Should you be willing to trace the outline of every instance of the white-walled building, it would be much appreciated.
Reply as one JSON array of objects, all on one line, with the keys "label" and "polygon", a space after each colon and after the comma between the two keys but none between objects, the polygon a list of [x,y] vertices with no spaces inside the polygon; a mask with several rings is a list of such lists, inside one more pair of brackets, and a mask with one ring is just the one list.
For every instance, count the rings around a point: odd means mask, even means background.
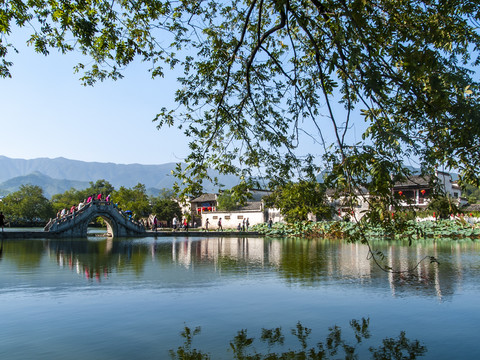
[{"label": "white-walled building", "polygon": [[262,198],[271,193],[270,191],[258,189],[249,190],[250,195],[246,205],[239,210],[231,211],[218,211],[217,207],[218,194],[203,194],[198,198],[191,200],[191,211],[198,227],[204,228],[208,218],[209,229],[217,229],[219,219],[221,218],[223,229],[237,229],[239,225],[243,228],[243,223],[248,219],[249,227],[261,223],[266,223],[270,218],[274,222],[283,222],[283,218],[278,209],[271,209],[265,208]]},{"label": "white-walled building", "polygon": [[334,207],[335,211],[334,220],[348,220],[357,221],[361,219],[365,213],[369,208],[368,200],[369,198],[369,192],[364,188],[360,188],[362,189],[357,190],[353,196],[348,196],[340,194],[336,194],[335,190],[331,189],[327,191],[327,201]]},{"label": "white-walled building", "polygon": [[[406,208],[411,207],[419,209],[424,209],[428,206],[435,191],[439,191],[455,200],[459,206],[464,205],[468,202],[462,196],[462,192],[460,187],[456,181],[453,181],[451,174],[445,172],[437,171],[434,176],[430,176],[412,175],[402,182],[396,183],[391,191],[400,198],[400,205]],[[336,211],[336,219],[343,219],[348,218],[354,221],[358,221],[366,212],[369,208],[370,195],[366,189],[362,188],[356,192],[353,198],[346,196],[339,195],[335,196],[335,189],[327,190],[327,198]],[[352,200],[353,204],[348,203]]]},{"label": "white-walled building", "polygon": [[455,200],[459,206],[463,205],[467,203],[466,199],[462,198],[462,192],[460,187],[456,181],[453,181],[451,174],[446,172],[436,171],[435,176],[429,176],[413,175],[403,182],[395,184],[393,191],[402,198],[401,205],[407,207],[411,207],[411,206],[422,209],[427,207],[434,192],[439,191]]},{"label": "white-walled building", "polygon": [[252,226],[257,224],[264,223],[269,220],[266,217],[264,209],[263,202],[250,202],[240,210],[234,211],[217,211],[209,213],[202,213],[202,224],[205,225],[207,218],[209,221],[209,229],[219,229],[218,222],[221,219],[223,229],[237,229],[239,225],[243,228],[243,222],[248,220],[249,226]]}]

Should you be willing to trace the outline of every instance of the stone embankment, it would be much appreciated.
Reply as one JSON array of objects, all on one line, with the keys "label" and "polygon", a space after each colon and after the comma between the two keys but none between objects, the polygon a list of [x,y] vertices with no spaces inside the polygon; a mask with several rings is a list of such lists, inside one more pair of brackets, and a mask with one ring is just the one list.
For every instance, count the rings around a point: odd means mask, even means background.
[{"label": "stone embankment", "polygon": [[[263,236],[256,232],[232,232],[210,231],[207,232],[199,230],[185,231],[172,231],[167,230],[163,231],[146,231],[141,234],[131,235],[125,236],[135,238],[150,237],[187,237],[185,238],[194,237],[248,237]],[[48,239],[53,238],[55,239],[67,237],[62,234],[52,232],[40,231],[9,231],[8,229],[2,233],[0,231],[0,239]],[[95,234],[88,234],[88,237],[92,236],[101,237],[108,237],[108,233],[101,234],[100,232]],[[76,236],[68,236],[71,238]]]}]

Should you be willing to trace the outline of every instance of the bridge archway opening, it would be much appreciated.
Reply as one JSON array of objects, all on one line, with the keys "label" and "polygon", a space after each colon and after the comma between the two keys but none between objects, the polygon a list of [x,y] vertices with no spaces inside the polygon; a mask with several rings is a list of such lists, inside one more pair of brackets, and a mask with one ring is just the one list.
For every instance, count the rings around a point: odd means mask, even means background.
[{"label": "bridge archway opening", "polygon": [[[86,233],[87,237],[92,236],[102,236],[115,237],[115,224],[114,220],[107,216],[103,215],[95,214],[86,222],[87,226],[85,233]],[[94,223],[99,223],[98,219],[101,219],[106,227],[106,232],[104,227],[90,226]]]}]

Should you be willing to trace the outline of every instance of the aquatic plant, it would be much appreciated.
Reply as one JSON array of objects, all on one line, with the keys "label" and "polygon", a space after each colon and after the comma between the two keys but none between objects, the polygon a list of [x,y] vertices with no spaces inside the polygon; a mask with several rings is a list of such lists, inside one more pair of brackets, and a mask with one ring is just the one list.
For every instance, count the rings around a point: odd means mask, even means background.
[{"label": "aquatic plant", "polygon": [[362,227],[354,223],[341,221],[329,221],[313,222],[309,221],[297,222],[292,224],[282,223],[275,223],[271,228],[264,224],[256,225],[252,227],[252,231],[256,231],[263,235],[271,237],[289,236],[294,237],[310,237],[336,239],[343,238],[349,240],[356,237],[356,232],[361,230],[369,240],[375,240],[376,238],[407,239],[411,240],[418,239],[441,239],[446,238],[461,239],[465,238],[474,239],[480,238],[480,223],[474,224],[468,223],[463,217],[456,220],[421,221],[409,220],[396,223],[394,220],[390,229],[378,225],[365,223]]}]

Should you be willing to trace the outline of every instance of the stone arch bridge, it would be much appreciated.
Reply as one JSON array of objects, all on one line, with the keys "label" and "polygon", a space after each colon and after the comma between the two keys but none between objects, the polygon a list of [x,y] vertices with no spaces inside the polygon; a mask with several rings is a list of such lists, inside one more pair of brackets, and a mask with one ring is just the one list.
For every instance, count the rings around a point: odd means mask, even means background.
[{"label": "stone arch bridge", "polygon": [[135,221],[111,203],[106,201],[93,201],[88,203],[80,210],[59,219],[51,219],[44,229],[47,232],[54,234],[59,237],[86,237],[88,225],[94,218],[101,217],[107,225],[107,235],[114,237],[124,237],[141,235],[146,232],[145,227],[141,224]]}]

